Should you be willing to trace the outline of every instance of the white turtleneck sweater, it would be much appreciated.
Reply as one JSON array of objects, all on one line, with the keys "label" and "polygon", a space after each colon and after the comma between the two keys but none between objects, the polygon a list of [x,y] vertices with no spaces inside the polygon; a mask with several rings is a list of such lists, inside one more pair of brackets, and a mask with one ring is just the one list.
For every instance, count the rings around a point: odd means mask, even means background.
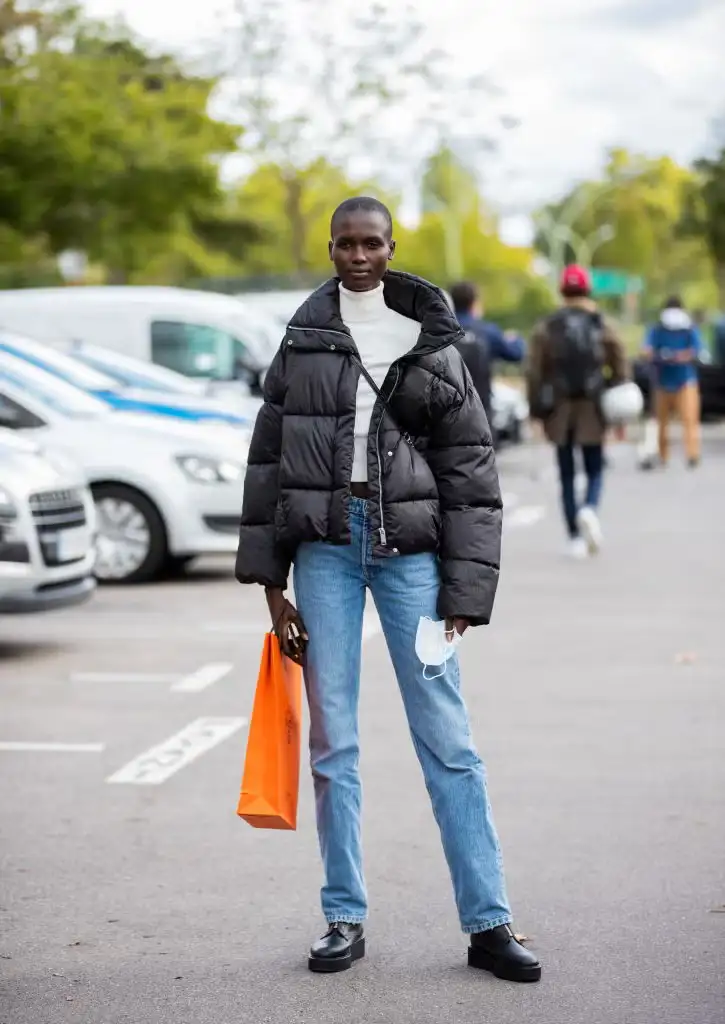
[{"label": "white turtleneck sweater", "polygon": [[[362,292],[350,291],[340,284],[340,308],[343,321],[350,331],[357,347],[361,361],[377,385],[381,387],[393,362],[411,350],[417,342],[421,324],[390,309],[384,301],[382,281],[375,289]],[[377,397],[365,378],[361,373],[357,393],[355,428],[355,446],[352,476],[352,482],[366,482],[368,477],[367,468],[367,446],[371,415]]]}]

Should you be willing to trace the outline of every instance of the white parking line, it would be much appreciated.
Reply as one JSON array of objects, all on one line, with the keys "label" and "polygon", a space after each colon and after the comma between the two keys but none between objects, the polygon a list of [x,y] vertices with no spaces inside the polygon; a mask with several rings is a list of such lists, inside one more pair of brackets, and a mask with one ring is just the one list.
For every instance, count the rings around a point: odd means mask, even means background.
[{"label": "white parking line", "polygon": [[77,683],[173,683],[179,679],[179,673],[143,673],[121,672],[80,672],[71,674],[70,681]]},{"label": "white parking line", "polygon": [[201,630],[208,633],[217,633],[239,635],[258,635],[261,639],[268,630],[269,632],[270,626],[268,621],[262,622],[245,622],[238,619],[236,620],[221,621],[202,623]]},{"label": "white parking line", "polygon": [[104,743],[75,743],[8,741],[0,741],[0,751],[13,752],[90,753],[99,753],[104,751],[105,747]]},{"label": "white parking line", "polygon": [[508,516],[504,514],[504,528],[516,528],[532,526],[544,518],[546,511],[545,506],[522,506],[513,510]]},{"label": "white parking line", "polygon": [[[234,620],[229,621],[204,622],[201,626],[202,631],[209,633],[237,635],[247,635],[256,633],[262,638],[265,632],[269,631],[269,624],[247,624]],[[371,607],[365,614],[363,624],[363,642],[379,634],[383,630],[375,609]]]},{"label": "white parking line", "polygon": [[193,673],[175,681],[171,687],[173,692],[199,692],[219,681],[233,669],[233,663],[211,663],[202,666]]},{"label": "white parking line", "polygon": [[245,623],[237,618],[231,618],[231,620],[214,623],[202,623],[202,633],[230,633],[234,636],[253,636],[256,634],[262,640],[265,633],[269,633],[269,623]]},{"label": "white parking line", "polygon": [[160,744],[149,749],[131,761],[105,780],[109,783],[147,785],[159,784],[220,743],[248,723],[244,717],[211,717],[197,719],[183,729]]},{"label": "white parking line", "polygon": [[214,684],[228,674],[233,668],[233,663],[208,663],[186,676],[179,673],[92,672],[82,672],[72,673],[70,677],[71,682],[85,684],[171,684],[171,690],[175,692],[199,692]]},{"label": "white parking line", "polygon": [[372,609],[364,614],[362,638],[363,643],[376,636],[382,632],[382,624],[375,610]]}]

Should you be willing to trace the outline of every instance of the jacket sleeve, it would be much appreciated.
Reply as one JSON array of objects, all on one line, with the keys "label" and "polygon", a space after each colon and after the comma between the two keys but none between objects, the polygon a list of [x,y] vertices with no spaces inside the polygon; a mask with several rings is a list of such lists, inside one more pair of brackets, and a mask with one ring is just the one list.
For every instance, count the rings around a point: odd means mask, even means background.
[{"label": "jacket sleeve", "polygon": [[525,347],[523,339],[519,335],[509,339],[504,332],[496,325],[491,325],[488,330],[491,354],[491,358],[509,362],[521,362],[525,355]]},{"label": "jacket sleeve", "polygon": [[473,625],[489,624],[499,577],[502,523],[502,502],[490,430],[482,404],[470,376],[456,350],[452,357],[454,383],[437,379],[437,398],[432,407],[431,432],[427,456],[438,487],[441,516],[439,556],[441,572],[441,586],[437,610],[441,617],[464,617]]},{"label": "jacket sleeve", "polygon": [[243,503],[235,574],[240,583],[257,583],[265,586],[286,588],[291,560],[279,546],[276,539],[275,516],[279,494],[279,471],[281,455],[283,410],[285,391],[285,350],[281,348],[272,363],[266,376],[264,388],[264,404],[258,413],[249,450],[247,470],[244,483]]}]

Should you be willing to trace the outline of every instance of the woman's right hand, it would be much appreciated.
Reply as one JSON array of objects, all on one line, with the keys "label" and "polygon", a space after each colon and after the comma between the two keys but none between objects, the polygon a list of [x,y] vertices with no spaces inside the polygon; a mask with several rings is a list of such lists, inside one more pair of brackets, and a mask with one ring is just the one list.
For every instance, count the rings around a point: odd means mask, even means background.
[{"label": "woman's right hand", "polygon": [[279,640],[282,653],[295,663],[302,665],[308,641],[308,636],[303,622],[297,610],[285,596],[284,591],[278,588],[266,588],[265,592],[275,634]]}]

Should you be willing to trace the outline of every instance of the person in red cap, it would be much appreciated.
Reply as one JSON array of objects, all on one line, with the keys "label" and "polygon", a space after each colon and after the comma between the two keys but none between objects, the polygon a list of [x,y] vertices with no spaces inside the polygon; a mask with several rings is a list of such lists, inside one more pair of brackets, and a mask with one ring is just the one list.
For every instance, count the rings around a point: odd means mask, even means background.
[{"label": "person in red cap", "polygon": [[[555,446],[561,486],[562,506],[569,538],[569,554],[579,559],[600,551],[602,534],[598,511],[602,488],[604,461],[603,450],[606,428],[600,409],[600,398],[605,387],[627,380],[627,363],[623,346],[610,324],[605,321],[591,297],[591,280],[586,268],[571,264],[562,271],[560,286],[564,306],[537,325],[531,338],[528,377],[528,393],[532,418],[541,421],[547,438]],[[583,504],[578,503],[575,486],[576,472],[575,452],[578,447],[581,452],[587,483]]]}]

